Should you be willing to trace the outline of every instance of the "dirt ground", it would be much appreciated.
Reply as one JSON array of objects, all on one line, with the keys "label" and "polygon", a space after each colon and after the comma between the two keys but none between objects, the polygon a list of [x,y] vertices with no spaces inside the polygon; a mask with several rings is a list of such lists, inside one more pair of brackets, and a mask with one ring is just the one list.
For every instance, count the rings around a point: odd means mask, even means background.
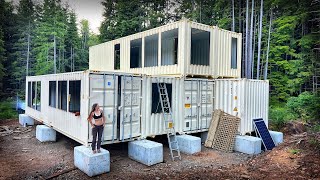
[{"label": "dirt ground", "polygon": [[[240,153],[224,153],[203,147],[200,153],[193,155],[182,155],[182,161],[171,161],[169,154],[169,149],[164,144],[164,162],[150,167],[143,165],[128,158],[127,153],[127,143],[102,146],[111,152],[111,172],[94,177],[94,179],[198,179],[320,179],[320,145],[318,144],[320,140],[320,135],[307,133],[299,130],[292,134],[291,130],[286,130],[285,138],[285,142],[271,151],[261,153],[261,155],[251,156]],[[11,132],[9,135],[0,137],[0,179],[91,179],[85,174],[73,166],[73,148],[80,144],[60,134],[57,137],[57,142],[49,143],[40,143],[35,137],[35,126],[31,127],[23,127],[19,125],[17,120],[9,120],[5,121],[0,121],[0,126],[8,126]],[[160,142],[164,142],[166,137],[159,137],[153,140]]]}]

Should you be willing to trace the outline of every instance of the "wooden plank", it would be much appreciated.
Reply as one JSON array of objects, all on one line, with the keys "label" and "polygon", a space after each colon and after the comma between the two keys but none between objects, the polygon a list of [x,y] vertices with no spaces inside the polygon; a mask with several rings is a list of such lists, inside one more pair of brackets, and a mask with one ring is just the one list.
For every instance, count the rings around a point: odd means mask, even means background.
[{"label": "wooden plank", "polygon": [[212,118],[208,132],[207,141],[206,139],[204,146],[206,147],[210,147],[211,149],[213,142],[213,140],[215,136],[219,122],[220,118],[223,114],[223,111],[219,109],[218,110],[214,110]]}]

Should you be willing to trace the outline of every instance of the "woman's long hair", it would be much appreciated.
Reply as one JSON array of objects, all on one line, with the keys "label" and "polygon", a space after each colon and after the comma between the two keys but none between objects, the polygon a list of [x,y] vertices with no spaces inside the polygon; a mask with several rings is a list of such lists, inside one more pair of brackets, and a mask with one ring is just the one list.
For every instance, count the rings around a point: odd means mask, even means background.
[{"label": "woman's long hair", "polygon": [[93,111],[94,113],[95,109],[98,105],[98,103],[96,103],[92,105],[92,108],[89,114],[89,118],[92,113]]},{"label": "woman's long hair", "polygon": [[95,111],[95,110],[98,105],[98,103],[96,103],[92,105],[92,108],[90,114]]}]

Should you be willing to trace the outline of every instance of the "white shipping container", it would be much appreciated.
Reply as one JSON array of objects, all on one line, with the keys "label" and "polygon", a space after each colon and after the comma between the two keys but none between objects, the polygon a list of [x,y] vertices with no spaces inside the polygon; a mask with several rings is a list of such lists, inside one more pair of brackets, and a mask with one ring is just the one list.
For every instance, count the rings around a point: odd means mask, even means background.
[{"label": "white shipping container", "polygon": [[106,124],[103,136],[103,144],[107,144],[126,141],[158,135],[165,134],[165,126],[162,114],[162,110],[159,100],[159,95],[157,83],[166,83],[167,87],[173,115],[174,126],[177,132],[181,134],[207,131],[211,120],[213,109],[221,109],[228,113],[239,116],[241,119],[239,133],[244,134],[253,131],[252,122],[252,118],[263,118],[267,123],[268,113],[268,81],[263,81],[240,79],[217,80],[199,79],[192,78],[190,79],[173,77],[137,75],[111,72],[99,72],[85,71],[70,73],[27,77],[26,82],[26,108],[25,113],[31,117],[51,127],[61,133],[85,145],[89,144],[92,138],[91,129],[87,120],[91,107],[94,103],[98,103],[103,111],[106,118]]},{"label": "white shipping container", "polygon": [[152,75],[196,76],[214,77],[212,78],[225,77],[240,78],[241,74],[241,46],[242,38],[241,33],[234,32],[221,29],[215,26],[206,25],[183,19],[182,20],[152,29],[114,40],[90,47],[89,52],[89,69],[96,71],[113,71]]},{"label": "white shipping container", "polygon": [[254,131],[253,123],[253,119],[262,118],[268,127],[268,118],[269,96],[269,81],[262,80],[236,79],[222,79],[220,80],[215,80],[216,87],[215,96],[215,109],[221,109],[227,113],[237,116],[241,119],[240,124],[239,131],[240,135],[245,135],[246,133],[250,133]]},{"label": "white shipping container", "polygon": [[[26,92],[26,98],[27,104],[25,113],[31,117],[45,124],[63,134],[77,141],[82,144],[87,145],[91,142],[92,137],[91,130],[87,118],[93,104],[98,103],[103,111],[106,118],[106,124],[104,129],[103,144],[118,142],[138,137],[141,135],[140,129],[141,89],[141,75],[134,76],[130,74],[123,74],[108,72],[101,73],[95,72],[86,71],[79,72],[27,77],[26,82],[27,91]],[[71,86],[78,81],[78,87]],[[40,94],[38,89],[42,89]]]},{"label": "white shipping container", "polygon": [[155,77],[145,76],[143,79],[143,86],[142,95],[143,99],[142,112],[142,135],[143,137],[159,135],[166,133],[162,112],[161,105],[157,97],[159,96],[157,87],[157,83],[166,83],[169,96],[171,95],[170,101],[175,129],[180,134],[207,131],[211,120],[214,102],[213,92],[214,94],[214,82],[210,80],[200,79],[191,79],[167,77]]}]

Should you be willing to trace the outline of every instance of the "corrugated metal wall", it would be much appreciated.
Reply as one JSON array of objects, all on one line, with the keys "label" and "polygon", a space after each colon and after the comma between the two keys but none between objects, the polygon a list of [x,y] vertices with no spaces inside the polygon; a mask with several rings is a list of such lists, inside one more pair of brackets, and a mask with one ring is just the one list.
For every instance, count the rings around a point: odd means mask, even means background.
[{"label": "corrugated metal wall", "polygon": [[[114,58],[114,45],[120,43],[121,48],[120,52],[121,60],[121,72],[145,74],[148,75],[175,75],[179,76],[192,75],[196,75],[211,76],[215,78],[220,77],[235,77],[239,78],[241,74],[241,34],[229,31],[223,30],[214,26],[210,26],[185,20],[182,20],[177,22],[162,26],[115,40],[91,47],[89,53],[89,70],[109,71],[113,70]],[[202,57],[204,48],[196,48],[191,52],[191,28],[202,30],[210,32],[210,41],[209,66],[205,65],[191,65],[191,54],[193,54],[198,57]],[[130,41],[138,38],[142,38],[142,49],[148,51],[142,54],[142,68],[130,68]],[[174,44],[173,40],[162,38],[161,35],[166,36],[165,32],[169,32],[174,29],[178,29],[178,51],[177,55],[178,63],[174,65],[173,58],[174,54],[172,51]],[[237,38],[237,69],[231,69],[231,45],[232,37]],[[148,38],[155,35],[159,35],[158,45],[151,43],[146,44]],[[158,51],[157,55],[151,55],[155,50],[158,47]],[[154,57],[158,55],[158,62],[155,58],[150,60],[150,57]],[[159,66],[152,66],[156,64]]]},{"label": "corrugated metal wall", "polygon": [[252,121],[252,119],[259,118],[263,118],[267,125],[268,123],[269,89],[269,81],[238,79],[226,79],[224,80],[216,80],[215,95],[215,109],[221,109],[226,112],[233,115],[237,116],[241,118],[239,132],[242,135],[254,131]]},{"label": "corrugated metal wall", "polygon": [[[192,79],[165,77],[156,77],[144,76],[142,82],[143,82],[142,89],[142,105],[141,132],[143,137],[165,134],[164,122],[162,113],[152,113],[152,83],[156,83],[158,82],[172,84],[172,95],[171,108],[172,108],[175,130],[180,133],[186,133],[207,131],[210,123],[214,102],[213,92],[214,92],[214,82],[209,80]],[[161,108],[160,103],[158,108]]]},{"label": "corrugated metal wall", "polygon": [[[88,91],[89,87],[88,80],[89,82],[88,73],[80,72],[74,72],[76,73],[54,74],[47,75],[41,76],[37,76],[27,77],[26,82],[33,81],[41,81],[41,111],[35,110],[29,107],[26,107],[25,113],[31,117],[35,118],[36,120],[40,121],[49,126],[51,126],[56,130],[73,139],[83,144],[87,144],[88,136],[88,123],[86,119],[88,115]],[[75,114],[57,108],[49,107],[49,81],[63,81],[65,80],[81,80],[81,103],[80,116],[75,116]],[[26,92],[26,99],[28,99],[28,95]],[[69,103],[66,105],[69,106]]]},{"label": "corrugated metal wall", "polygon": [[[139,136],[144,137],[156,135],[165,134],[165,130],[163,118],[161,113],[152,113],[152,83],[162,82],[172,84],[172,100],[171,104],[176,131],[182,133],[186,133],[207,131],[212,114],[212,109],[221,109],[230,114],[235,115],[241,118],[239,133],[243,135],[254,130],[252,124],[252,119],[257,118],[263,118],[268,125],[269,81],[238,79],[219,79],[215,80],[197,79],[192,78],[188,79],[183,78],[142,76],[142,82],[140,76],[135,77],[128,75],[128,79],[118,73],[118,78],[122,77],[122,90],[119,96],[121,100],[121,106],[124,107],[131,104],[136,109],[127,108],[127,111],[121,114],[120,120],[135,114],[137,118],[132,120],[134,127],[127,123],[132,121],[126,120],[126,127],[121,131],[126,133],[130,132],[132,127],[132,133],[124,136]],[[26,106],[26,114],[38,120],[62,133],[67,136],[85,145],[90,141],[87,118],[89,110],[89,106],[96,101],[103,100],[101,92],[98,97],[91,97],[93,101],[89,102],[90,96],[89,88],[90,84],[89,71],[85,72],[80,72],[50,75],[27,77],[26,85],[31,81],[41,81],[41,112]],[[81,103],[80,116],[76,116],[72,113],[49,106],[49,81],[69,81],[72,80],[81,80]],[[113,104],[108,103],[108,99],[112,99],[118,91],[111,91],[107,88],[106,90],[111,92],[105,94],[113,97],[105,97],[106,103],[105,115],[111,120],[107,122],[109,132],[105,136],[106,139],[111,139],[115,137],[115,132],[110,132],[113,126],[111,121],[112,117],[116,117],[114,113],[118,110],[118,100],[113,99]],[[114,87],[113,83],[118,80],[110,76],[106,81],[106,85]],[[103,143],[108,143],[119,142],[121,139],[120,139]],[[142,88],[130,86],[129,84],[135,81],[134,85]],[[97,86],[97,93],[101,88],[101,86]],[[124,83],[128,84],[124,91]],[[69,91],[69,82],[67,85],[67,91]],[[139,110],[141,114],[141,119],[139,120]],[[26,99],[28,99],[28,94],[26,91]],[[140,86],[138,81],[143,83]],[[69,103],[66,108],[69,109]],[[132,81],[130,77],[135,79]]]}]

